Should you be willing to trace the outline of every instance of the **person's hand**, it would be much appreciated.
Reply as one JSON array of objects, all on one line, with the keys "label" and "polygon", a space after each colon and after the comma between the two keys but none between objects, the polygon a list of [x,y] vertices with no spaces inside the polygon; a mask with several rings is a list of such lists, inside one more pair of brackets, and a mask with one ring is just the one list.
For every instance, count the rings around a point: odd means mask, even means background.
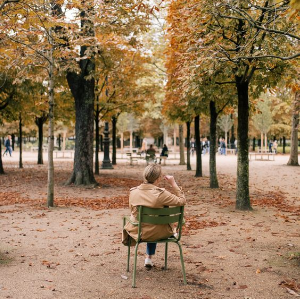
[{"label": "person's hand", "polygon": [[169,175],[167,175],[166,174],[165,179],[172,187],[177,186],[177,185],[173,176]]}]

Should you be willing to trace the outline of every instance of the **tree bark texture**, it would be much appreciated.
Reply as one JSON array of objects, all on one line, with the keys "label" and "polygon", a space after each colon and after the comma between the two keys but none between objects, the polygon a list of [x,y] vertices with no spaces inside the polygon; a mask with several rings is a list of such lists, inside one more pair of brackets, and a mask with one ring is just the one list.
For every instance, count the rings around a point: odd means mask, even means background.
[{"label": "tree bark texture", "polygon": [[19,168],[23,168],[22,155],[22,128],[23,127],[22,120],[22,115],[23,114],[19,113]]},{"label": "tree bark texture", "polygon": [[11,135],[12,139],[12,148],[14,152],[15,149],[15,134],[13,134]]},{"label": "tree bark texture", "polygon": [[187,133],[187,170],[192,170],[190,160],[190,121],[188,121],[187,123],[186,121]]},{"label": "tree bark texture", "polygon": [[184,150],[184,146],[183,129],[183,125],[180,124],[179,127],[179,143],[180,157],[180,161],[179,165],[185,165],[185,159]]},{"label": "tree bark texture", "polygon": [[287,165],[294,166],[299,166],[298,157],[298,130],[299,122],[300,102],[300,92],[296,92],[294,101],[293,106],[292,124],[291,139],[291,144],[290,157],[288,162]]},{"label": "tree bark texture", "polygon": [[54,67],[53,48],[51,48],[50,53],[50,57],[51,61],[49,64],[49,94],[48,92],[49,100],[49,110],[48,114],[49,116],[48,133],[48,171],[47,194],[47,206],[49,207],[53,207],[54,205],[54,163],[53,159],[54,141]]},{"label": "tree bark texture", "polygon": [[[75,116],[76,120],[75,129],[76,140],[75,141],[75,148],[74,167],[73,172],[67,184],[84,185],[97,185],[93,172],[93,151],[94,129],[94,112],[95,90],[95,80],[93,76],[95,69],[95,58],[90,48],[86,46],[81,46],[80,53],[81,61],[80,59],[79,66],[81,71],[79,74],[72,72],[68,72],[67,76],[67,80],[70,88],[75,100]],[[89,14],[92,14],[93,7],[85,11],[81,11],[81,32],[83,37],[94,37],[94,27]],[[90,51],[89,58],[84,58],[88,50]]]},{"label": "tree bark texture", "polygon": [[195,134],[196,153],[196,170],[195,177],[202,177],[202,150],[200,136],[200,115],[196,116],[194,120]]},{"label": "tree bark texture", "polygon": [[68,82],[75,100],[76,117],[75,132],[76,137],[75,144],[74,168],[71,177],[66,184],[85,185],[97,184],[93,172],[93,143],[94,135],[93,137],[94,127],[93,123],[94,101],[94,79],[86,80],[85,77],[95,66],[94,62],[88,59],[81,61],[81,65],[82,73],[78,74],[70,73],[67,76]]},{"label": "tree bark texture", "polygon": [[96,133],[95,140],[96,144],[95,145],[95,174],[98,175],[99,175],[99,152],[100,142],[99,131],[100,133],[99,126],[99,118],[100,114],[99,105],[98,103],[97,106],[95,113],[95,135]]},{"label": "tree bark texture", "polygon": [[112,165],[116,165],[117,164],[116,159],[116,153],[117,147],[116,140],[117,142],[116,137],[116,133],[117,135],[116,130],[117,130],[116,126],[117,122],[117,117],[113,116],[115,117],[112,117]]},{"label": "tree bark texture", "polygon": [[250,203],[249,186],[249,150],[248,143],[249,103],[248,91],[249,83],[244,81],[240,77],[236,77],[236,84],[238,95],[238,153],[237,176],[236,206],[236,209],[241,210],[253,210]]},{"label": "tree bark texture", "polygon": [[210,101],[210,154],[209,161],[210,181],[210,188],[219,188],[216,166],[216,156],[217,148],[216,150],[217,141],[217,137],[216,133],[217,129],[217,119],[218,113],[217,115],[215,103],[214,101]]}]

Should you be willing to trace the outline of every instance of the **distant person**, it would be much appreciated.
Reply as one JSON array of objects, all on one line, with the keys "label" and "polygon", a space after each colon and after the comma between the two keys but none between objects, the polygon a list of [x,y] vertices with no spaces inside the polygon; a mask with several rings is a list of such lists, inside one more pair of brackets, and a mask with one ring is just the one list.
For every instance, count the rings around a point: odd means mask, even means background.
[{"label": "distant person", "polygon": [[[160,157],[167,157],[168,157],[168,146],[167,148],[166,144],[164,144],[161,152]],[[160,160],[159,164],[161,164],[161,160],[163,159],[160,158]]]},{"label": "distant person", "polygon": [[272,153],[273,143],[270,139],[269,144],[269,152]]},{"label": "distant person", "polygon": [[275,153],[276,155],[277,153],[277,149],[278,145],[277,140],[274,140],[273,145],[273,149]]},{"label": "distant person", "polygon": [[237,140],[236,138],[234,142],[235,151],[235,155],[236,155],[238,151]]},{"label": "distant person", "polygon": [[147,163],[151,162],[151,161],[155,163],[156,163],[156,158],[155,156],[156,152],[152,144],[151,144],[149,148],[147,149],[146,154],[146,159]]},{"label": "distant person", "polygon": [[201,141],[202,147],[202,154],[205,155],[207,151],[206,137],[205,139],[204,137]]},{"label": "distant person", "polygon": [[153,145],[152,143],[148,149],[147,149],[146,153],[150,155],[155,155],[156,152],[153,146]]},{"label": "distant person", "polygon": [[208,152],[209,154],[210,150],[210,142],[206,137],[205,144],[206,148],[206,152]]},{"label": "distant person", "polygon": [[195,149],[195,139],[193,138],[191,138],[190,145],[191,143],[191,147],[190,151],[192,156],[194,155]]},{"label": "distant person", "polygon": [[141,149],[141,153],[145,153],[147,148],[147,142],[144,138],[143,140]]},{"label": "distant person", "polygon": [[222,155],[226,155],[226,145],[225,140],[223,137],[221,140],[221,155],[224,154]]},{"label": "distant person", "polygon": [[222,155],[222,136],[221,138],[220,136],[219,141],[218,153]]},{"label": "distant person", "polygon": [[11,158],[12,154],[12,146],[11,135],[8,135],[6,140],[5,141],[4,145],[6,149],[5,150],[3,154],[3,156],[8,154],[8,152]]}]

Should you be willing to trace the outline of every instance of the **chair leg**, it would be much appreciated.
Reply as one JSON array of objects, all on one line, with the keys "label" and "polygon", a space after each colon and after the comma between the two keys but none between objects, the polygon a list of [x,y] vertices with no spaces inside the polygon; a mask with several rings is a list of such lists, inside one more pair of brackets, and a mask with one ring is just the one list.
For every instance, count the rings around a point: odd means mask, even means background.
[{"label": "chair leg", "polygon": [[167,263],[168,249],[168,244],[166,241],[165,246],[165,268],[163,269],[167,270]]},{"label": "chair leg", "polygon": [[127,272],[129,272],[129,268],[130,258],[130,247],[131,243],[130,245],[131,241],[129,237],[128,247],[128,251],[127,262]]},{"label": "chair leg", "polygon": [[133,279],[132,286],[134,289],[136,286],[135,282],[136,280],[136,269],[137,259],[137,255],[138,247],[139,243],[137,243],[135,247],[134,263],[133,275]]},{"label": "chair leg", "polygon": [[183,280],[185,285],[187,284],[186,277],[184,262],[183,258],[182,249],[180,244],[178,241],[177,245],[178,243],[180,253],[181,263],[183,275]]}]

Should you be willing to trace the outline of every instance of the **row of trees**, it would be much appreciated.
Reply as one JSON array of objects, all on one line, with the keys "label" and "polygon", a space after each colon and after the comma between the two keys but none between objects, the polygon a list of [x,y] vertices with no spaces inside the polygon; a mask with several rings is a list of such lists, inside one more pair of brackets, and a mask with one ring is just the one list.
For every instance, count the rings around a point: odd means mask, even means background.
[{"label": "row of trees", "polygon": [[19,103],[20,113],[26,112],[16,93],[22,83],[27,88],[27,80],[45,86],[48,98],[47,102],[48,106],[47,114],[49,127],[48,138],[48,187],[48,205],[53,207],[53,142],[54,114],[58,106],[56,102],[60,91],[70,88],[75,101],[75,133],[76,137],[74,167],[73,172],[68,182],[78,185],[96,184],[93,172],[93,154],[94,120],[97,130],[100,118],[117,118],[122,111],[139,112],[143,110],[142,101],[151,100],[157,89],[153,84],[147,84],[145,77],[152,75],[146,65],[152,61],[143,53],[139,35],[146,30],[149,25],[149,16],[151,9],[146,4],[124,0],[117,3],[106,1],[38,1],[17,0],[3,2],[0,7],[1,19],[0,25],[1,39],[1,85],[7,84],[13,91],[2,93],[4,106],[12,100]]},{"label": "row of trees", "polygon": [[[144,113],[152,118],[160,117],[161,105],[163,101],[163,114],[171,121],[180,122],[179,137],[183,136],[182,124],[186,123],[189,155],[190,124],[194,120],[197,154],[196,176],[202,176],[200,142],[200,117],[208,114],[210,118],[210,184],[212,188],[218,187],[215,153],[217,117],[223,113],[233,113],[236,107],[238,112],[238,137],[239,142],[237,194],[236,205],[237,209],[251,209],[249,192],[248,137],[248,116],[254,109],[253,101],[264,91],[275,87],[283,76],[287,87],[295,93],[295,121],[292,126],[297,127],[299,95],[297,77],[296,58],[300,55],[297,51],[297,24],[294,17],[296,12],[290,8],[290,1],[261,0],[253,2],[246,0],[219,2],[208,0],[193,0],[159,1],[161,5],[168,4],[167,49],[163,45],[164,34],[157,34],[149,16],[155,15],[157,27],[163,27],[162,18],[156,17],[159,7],[146,5],[148,1],[77,1],[5,0],[0,7],[1,20],[0,25],[1,38],[0,51],[1,86],[6,88],[1,94],[1,107],[6,110],[8,102],[16,104],[21,125],[25,111],[25,103],[29,97],[28,84],[37,85],[47,97],[48,137],[48,205],[53,206],[53,147],[55,114],[60,106],[70,102],[64,97],[60,103],[61,94],[70,90],[75,100],[75,133],[76,137],[74,167],[68,183],[78,185],[96,184],[93,171],[93,153],[94,121],[98,139],[100,119],[113,119],[114,125],[122,112],[132,112],[138,115]],[[154,38],[150,43],[148,35],[141,35],[151,28]],[[164,74],[167,73],[166,94],[162,91]],[[167,54],[167,63],[162,67],[163,53]],[[24,85],[24,96],[17,95],[22,85]],[[28,107],[38,107],[44,101]],[[146,50],[143,43],[151,46]],[[181,165],[185,161],[181,155]],[[188,155],[187,160],[189,170],[190,166]]]},{"label": "row of trees", "polygon": [[[297,11],[291,9],[290,1],[271,1],[267,0],[255,1],[244,0],[219,2],[208,0],[195,0],[187,1],[179,0],[170,2],[168,20],[169,24],[168,33],[169,39],[167,69],[168,74],[167,95],[165,103],[165,111],[173,118],[188,122],[194,117],[202,113],[210,115],[210,135],[211,139],[210,156],[210,187],[218,187],[215,157],[216,131],[217,117],[224,111],[230,112],[233,108],[237,107],[238,119],[238,156],[237,179],[236,209],[251,210],[249,190],[249,172],[248,149],[249,115],[253,109],[253,102],[263,92],[271,88],[275,88],[282,78],[287,86],[294,94],[294,118],[299,119],[299,90],[296,58],[300,55],[297,49],[299,40],[296,17]],[[297,151],[292,155],[292,159],[298,159]],[[294,120],[293,127],[296,133],[297,124]],[[293,160],[289,164],[299,164]],[[169,112],[170,107],[175,108]],[[297,133],[292,134],[298,137]]]}]

